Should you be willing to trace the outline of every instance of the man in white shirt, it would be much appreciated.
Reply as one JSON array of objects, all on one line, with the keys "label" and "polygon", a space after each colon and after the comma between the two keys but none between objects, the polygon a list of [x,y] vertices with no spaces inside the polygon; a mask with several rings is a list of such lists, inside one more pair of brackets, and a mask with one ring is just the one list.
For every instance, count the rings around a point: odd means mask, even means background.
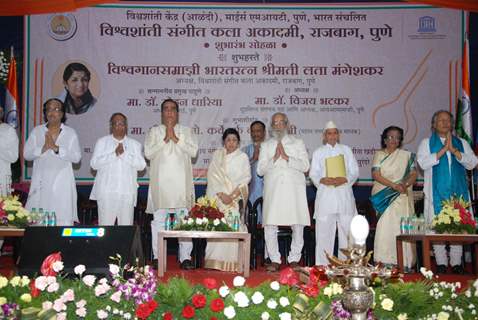
[{"label": "man in white shirt", "polygon": [[[430,138],[425,138],[419,145],[417,156],[417,160],[420,166],[424,171],[424,216],[429,225],[433,219],[441,210],[441,202],[448,199],[453,195],[460,197],[461,195],[465,200],[469,201],[470,199],[466,174],[466,170],[472,170],[478,163],[478,159],[467,142],[463,139],[457,137],[452,134],[453,128],[453,117],[451,113],[444,110],[436,111],[432,118],[432,134]],[[437,273],[446,273],[448,265],[447,251],[445,244],[435,244],[433,246],[437,267]],[[453,272],[459,274],[463,273],[463,267],[461,266],[462,250],[462,245],[450,245],[450,263]]]},{"label": "man in white shirt", "polygon": [[[192,171],[192,159],[196,156],[198,149],[197,139],[190,128],[178,124],[178,116],[179,110],[177,102],[171,99],[166,99],[161,105],[161,116],[162,124],[152,127],[145,138],[145,157],[150,160],[150,183],[148,193],[147,213],[154,214],[154,219],[151,224],[153,255],[157,260],[157,238],[159,230],[164,230],[166,217],[171,213],[176,213],[177,217],[181,211],[188,210],[193,206],[195,199]],[[192,242],[179,239],[179,255],[182,270],[195,268],[191,261]]]},{"label": "man in white shirt", "polygon": [[[5,196],[9,193],[11,185],[12,179],[11,169],[11,165],[17,161],[19,152],[19,142],[17,134],[15,129],[11,126],[9,124],[3,123],[4,114],[4,110],[0,106],[0,196]],[[3,244],[3,238],[0,238],[0,250]]]},{"label": "man in white shirt", "polygon": [[304,142],[300,139],[288,134],[289,121],[286,115],[282,113],[277,113],[272,116],[271,124],[273,137],[262,144],[257,169],[257,175],[264,176],[263,207],[263,220],[266,249],[272,263],[266,267],[268,272],[275,272],[279,270],[281,262],[277,236],[278,226],[291,226],[292,232],[291,250],[287,259],[291,268],[296,268],[300,260],[303,243],[303,230],[305,225],[310,225],[310,220],[306,194],[305,173],[309,168],[309,163],[307,151]]},{"label": "man in white shirt", "polygon": [[[344,248],[348,247],[348,239],[351,220],[357,213],[352,187],[359,175],[358,163],[353,155],[352,150],[347,146],[339,143],[339,132],[334,122],[330,121],[326,123],[323,135],[323,146],[318,148],[313,154],[309,176],[317,188],[314,216],[316,220],[316,265],[326,265],[329,263],[325,253],[333,254],[336,230],[338,229],[339,248]],[[326,159],[338,156],[343,156],[345,168],[345,176],[335,177],[327,176]],[[344,255],[340,252],[338,257],[345,258]]]},{"label": "man in white shirt", "polygon": [[97,200],[98,206],[98,211],[99,225],[114,225],[117,219],[117,225],[133,225],[134,213],[134,207],[136,206],[138,185],[137,180],[137,172],[145,169],[146,163],[142,154],[142,147],[139,142],[127,136],[127,119],[125,115],[121,113],[114,113],[110,119],[110,128],[111,134],[103,137],[97,141],[90,164],[91,168],[97,171],[94,184],[91,192],[90,199]]}]

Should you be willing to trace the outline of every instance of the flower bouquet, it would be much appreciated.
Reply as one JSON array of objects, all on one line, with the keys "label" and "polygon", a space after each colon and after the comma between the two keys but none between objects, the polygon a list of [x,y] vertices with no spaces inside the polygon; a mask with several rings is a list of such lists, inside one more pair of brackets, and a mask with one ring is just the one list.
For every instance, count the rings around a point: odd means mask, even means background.
[{"label": "flower bouquet", "polygon": [[470,207],[470,203],[464,200],[462,196],[458,197],[453,196],[449,200],[442,201],[442,209],[438,215],[433,218],[432,225],[433,229],[438,233],[465,234],[476,234],[476,222],[469,210],[466,209]]},{"label": "flower bouquet", "polygon": [[28,226],[32,223],[32,217],[30,212],[23,208],[22,203],[19,201],[17,196],[8,196],[6,197],[0,197],[0,225],[7,226],[11,226],[19,228],[24,228]]},{"label": "flower bouquet", "polygon": [[232,231],[231,227],[228,223],[223,213],[217,208],[217,204],[215,200],[205,196],[199,198],[193,208],[189,212],[188,216],[181,217],[178,225],[173,229],[178,230],[215,231]]}]

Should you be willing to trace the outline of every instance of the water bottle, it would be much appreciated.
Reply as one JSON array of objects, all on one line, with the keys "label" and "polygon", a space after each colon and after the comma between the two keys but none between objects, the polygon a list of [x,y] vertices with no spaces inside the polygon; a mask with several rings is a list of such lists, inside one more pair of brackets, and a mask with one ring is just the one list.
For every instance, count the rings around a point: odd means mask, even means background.
[{"label": "water bottle", "polygon": [[239,218],[238,216],[235,216],[233,222],[232,230],[233,229],[235,231],[239,231],[239,225],[240,227]]},{"label": "water bottle", "polygon": [[40,225],[40,222],[41,224],[40,218],[37,212],[36,213],[36,208],[32,208],[31,210],[31,214],[32,224],[35,225]]},{"label": "water bottle", "polygon": [[168,212],[166,215],[165,221],[165,225],[164,228],[166,231],[170,230],[170,217]]},{"label": "water bottle", "polygon": [[170,212],[170,229],[173,230],[174,230],[175,227],[177,223],[177,216],[176,212],[172,212],[171,214]]},{"label": "water bottle", "polygon": [[46,216],[45,215],[43,208],[40,207],[38,213],[40,221],[39,225],[46,226],[48,225],[48,221]]},{"label": "water bottle", "polygon": [[408,230],[407,222],[407,218],[405,217],[401,217],[400,222],[400,233],[403,234],[407,234],[407,228]]},{"label": "water bottle", "polygon": [[49,226],[56,226],[56,215],[55,211],[52,211],[49,216]]},{"label": "water bottle", "polygon": [[46,226],[50,226],[50,215],[49,211],[45,210],[44,215],[44,225]]},{"label": "water bottle", "polygon": [[413,217],[409,217],[409,234],[416,234],[417,224],[417,219],[414,215]]}]

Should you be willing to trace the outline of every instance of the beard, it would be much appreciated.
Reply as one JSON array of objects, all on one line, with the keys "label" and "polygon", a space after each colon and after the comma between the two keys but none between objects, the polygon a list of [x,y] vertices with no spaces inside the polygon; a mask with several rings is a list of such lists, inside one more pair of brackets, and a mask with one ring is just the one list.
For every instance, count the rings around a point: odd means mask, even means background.
[{"label": "beard", "polygon": [[271,136],[275,139],[279,141],[286,135],[287,131],[286,129],[279,130],[277,129],[273,129],[271,132]]}]

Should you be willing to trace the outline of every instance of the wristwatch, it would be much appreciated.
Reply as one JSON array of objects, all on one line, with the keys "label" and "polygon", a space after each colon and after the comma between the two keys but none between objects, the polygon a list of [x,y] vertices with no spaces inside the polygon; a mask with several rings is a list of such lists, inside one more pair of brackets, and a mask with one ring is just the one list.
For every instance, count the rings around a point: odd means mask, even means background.
[{"label": "wristwatch", "polygon": [[54,150],[55,155],[56,154],[59,154],[59,146],[56,146]]}]

